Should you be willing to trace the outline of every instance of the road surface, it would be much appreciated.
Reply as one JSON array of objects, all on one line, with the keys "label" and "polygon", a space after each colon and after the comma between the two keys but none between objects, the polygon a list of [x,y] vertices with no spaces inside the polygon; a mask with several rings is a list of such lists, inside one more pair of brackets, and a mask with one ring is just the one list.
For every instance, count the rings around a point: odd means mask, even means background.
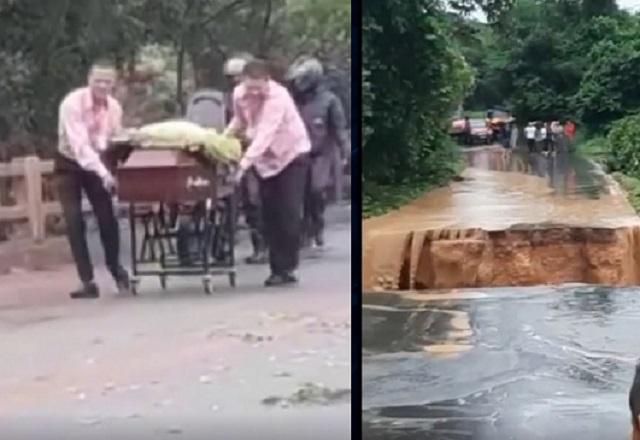
[{"label": "road surface", "polygon": [[638,288],[613,289],[602,287],[574,286],[462,290],[443,293],[397,295],[380,293],[365,295],[363,321],[364,347],[363,376],[364,435],[369,440],[472,440],[509,439],[519,440],[568,439],[595,440],[628,438],[631,426],[627,400],[638,354],[637,327],[640,314],[640,292]]},{"label": "road surface", "polygon": [[[70,265],[53,272],[16,273],[3,277],[0,289],[0,396],[0,438],[16,440],[37,438],[75,440],[146,438],[189,439],[208,438],[317,439],[323,438],[346,439],[350,437],[350,208],[342,206],[331,209],[326,251],[318,258],[306,258],[299,271],[300,286],[281,289],[264,289],[262,283],[268,274],[266,267],[240,265],[236,289],[229,288],[225,277],[213,282],[217,291],[211,296],[204,295],[199,279],[169,279],[169,291],[161,292],[157,278],[142,282],[139,297],[117,297],[103,269],[98,273],[103,295],[99,300],[70,301],[66,293],[75,287],[75,273]],[[245,243],[239,251],[240,257],[249,253]],[[92,251],[101,262],[99,248],[94,244]]]}]

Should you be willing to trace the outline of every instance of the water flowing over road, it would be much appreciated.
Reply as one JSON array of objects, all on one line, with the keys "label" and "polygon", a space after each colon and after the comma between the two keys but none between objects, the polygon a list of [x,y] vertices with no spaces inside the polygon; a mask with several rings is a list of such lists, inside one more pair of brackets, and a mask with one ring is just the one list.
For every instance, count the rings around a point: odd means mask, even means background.
[{"label": "water flowing over road", "polygon": [[585,286],[547,287],[494,289],[426,294],[370,294],[365,296],[363,315],[364,434],[368,440],[406,440],[427,438],[431,440],[548,439],[626,439],[630,431],[630,418],[627,406],[627,395],[633,375],[635,358],[638,354],[637,325],[640,320],[640,289]]},{"label": "water flowing over road", "polygon": [[555,156],[530,154],[493,147],[466,150],[468,167],[463,174],[463,180],[433,191],[397,210],[364,222],[363,259],[363,283],[366,289],[379,290],[527,285],[574,282],[632,285],[640,282],[640,221],[617,184],[598,167],[588,160],[561,151]]},{"label": "water flowing over road", "polygon": [[563,152],[548,156],[490,147],[464,150],[468,166],[460,181],[428,193],[396,211],[364,222],[363,279],[365,290],[363,313],[364,436],[369,440],[388,440],[599,439],[628,438],[631,428],[627,397],[639,351],[635,329],[640,321],[640,288],[630,286],[640,284],[640,221],[616,183],[591,161]]}]

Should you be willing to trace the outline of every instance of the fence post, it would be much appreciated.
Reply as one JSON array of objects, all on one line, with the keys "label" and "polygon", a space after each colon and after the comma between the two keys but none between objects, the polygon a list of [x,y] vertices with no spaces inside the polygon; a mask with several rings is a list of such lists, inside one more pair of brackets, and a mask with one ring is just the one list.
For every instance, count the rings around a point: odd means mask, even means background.
[{"label": "fence post", "polygon": [[27,214],[33,240],[39,242],[45,238],[44,215],[42,197],[42,176],[39,157],[34,156],[25,157],[24,164],[24,174],[26,186],[26,190]]}]

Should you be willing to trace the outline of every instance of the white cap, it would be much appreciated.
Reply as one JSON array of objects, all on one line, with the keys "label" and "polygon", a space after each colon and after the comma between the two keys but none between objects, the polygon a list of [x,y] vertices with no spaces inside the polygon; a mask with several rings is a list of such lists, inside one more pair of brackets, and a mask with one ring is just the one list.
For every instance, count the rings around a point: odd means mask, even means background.
[{"label": "white cap", "polygon": [[252,56],[248,54],[243,54],[232,57],[225,62],[223,70],[225,75],[232,76],[236,76],[242,74],[245,67],[249,60],[251,60]]}]

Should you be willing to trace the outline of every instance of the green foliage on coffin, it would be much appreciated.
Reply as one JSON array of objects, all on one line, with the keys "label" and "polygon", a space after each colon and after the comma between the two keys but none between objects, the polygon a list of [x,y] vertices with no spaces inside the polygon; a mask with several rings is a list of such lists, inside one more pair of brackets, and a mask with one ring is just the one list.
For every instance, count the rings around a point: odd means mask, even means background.
[{"label": "green foliage on coffin", "polygon": [[222,135],[214,129],[204,128],[196,124],[186,121],[165,121],[146,125],[137,130],[132,130],[129,134],[134,141],[147,148],[180,148],[188,150],[194,148],[201,148],[206,157],[219,162],[227,163],[239,161],[242,153],[240,142],[236,139]]}]

